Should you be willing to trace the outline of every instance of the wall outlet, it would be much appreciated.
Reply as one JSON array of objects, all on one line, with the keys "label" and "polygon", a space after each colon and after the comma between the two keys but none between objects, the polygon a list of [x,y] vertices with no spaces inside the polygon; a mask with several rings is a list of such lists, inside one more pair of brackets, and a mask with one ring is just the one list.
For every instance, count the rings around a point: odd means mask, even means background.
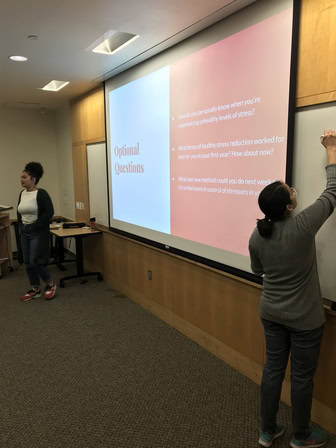
[{"label": "wall outlet", "polygon": [[81,209],[84,210],[84,203],[82,201],[81,205]]},{"label": "wall outlet", "polygon": [[76,202],[76,209],[80,209],[80,202]]},{"label": "wall outlet", "polygon": [[148,279],[151,280],[152,280],[152,271],[150,270],[148,270]]}]

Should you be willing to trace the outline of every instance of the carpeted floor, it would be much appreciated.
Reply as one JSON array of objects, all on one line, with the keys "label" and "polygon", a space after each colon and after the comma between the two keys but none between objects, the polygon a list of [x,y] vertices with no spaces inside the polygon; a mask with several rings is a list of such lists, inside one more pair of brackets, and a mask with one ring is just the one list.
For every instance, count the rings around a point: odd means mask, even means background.
[{"label": "carpeted floor", "polygon": [[[76,280],[69,281],[53,300],[36,299],[26,303],[19,302],[19,298],[28,288],[24,267],[20,268],[0,279],[0,329],[1,351],[0,386],[0,448],[169,448],[202,448],[229,447],[242,448],[258,446],[258,403],[259,387],[187,338],[121,294],[92,277],[83,286]],[[286,434],[272,445],[276,448],[288,447],[290,436],[290,409],[282,403],[278,419],[286,426]],[[51,271],[55,279],[65,275],[52,265]],[[332,438],[327,447],[336,448],[336,439]],[[74,267],[73,263],[66,265],[70,272]]]}]

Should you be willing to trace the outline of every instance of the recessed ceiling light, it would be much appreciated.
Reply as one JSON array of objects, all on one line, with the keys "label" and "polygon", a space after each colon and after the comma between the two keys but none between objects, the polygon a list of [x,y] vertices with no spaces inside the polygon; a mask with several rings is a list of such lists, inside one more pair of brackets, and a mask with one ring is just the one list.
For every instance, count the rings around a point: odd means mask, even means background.
[{"label": "recessed ceiling light", "polygon": [[29,59],[23,56],[18,56],[18,55],[16,56],[12,55],[14,56],[9,56],[9,60],[10,59],[14,61],[18,61],[21,62],[26,61]]},{"label": "recessed ceiling light", "polygon": [[58,91],[63,88],[67,85],[69,84],[69,82],[54,80],[52,80],[52,81],[42,88],[42,90],[50,91],[54,91],[54,92]]},{"label": "recessed ceiling light", "polygon": [[141,36],[112,30],[110,30],[107,32],[93,43],[90,47],[87,48],[88,51],[110,55],[115,53],[123,48],[128,45],[135,40]]}]

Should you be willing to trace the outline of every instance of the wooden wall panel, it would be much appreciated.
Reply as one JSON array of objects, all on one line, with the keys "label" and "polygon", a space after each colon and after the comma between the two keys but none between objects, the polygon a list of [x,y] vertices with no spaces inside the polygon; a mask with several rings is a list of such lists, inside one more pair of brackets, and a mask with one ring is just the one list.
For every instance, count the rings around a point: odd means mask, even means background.
[{"label": "wooden wall panel", "polygon": [[258,304],[261,290],[227,277],[222,274],[216,273],[185,261],[176,260],[174,275],[174,313],[250,359],[262,366],[264,361],[264,342],[262,326],[260,322]]},{"label": "wooden wall panel", "polygon": [[75,208],[75,216],[77,221],[89,222],[90,213],[89,208],[89,201],[88,180],[87,163],[86,144],[80,145],[73,145],[72,152],[73,150],[73,168],[74,182],[75,202],[79,202],[84,203],[84,210],[79,209]]},{"label": "wooden wall panel", "polygon": [[104,106],[104,90],[100,86],[100,88],[87,96],[72,102],[71,106],[72,122],[72,143],[90,143],[93,141],[105,141],[105,129]]},{"label": "wooden wall panel", "polygon": [[[336,316],[328,315],[323,337],[321,348],[319,363],[315,379],[315,384],[314,397],[325,405],[336,411],[336,389],[335,385],[336,369],[336,352],[335,348],[336,344]],[[335,421],[335,431],[336,429],[336,419]]]},{"label": "wooden wall panel", "polygon": [[[154,302],[168,310],[173,312],[172,268],[172,261],[170,257],[166,257],[147,247],[105,232],[104,237],[104,278],[111,283],[117,281],[144,298],[146,298]],[[148,270],[152,271],[152,280],[148,280]]]},{"label": "wooden wall panel", "polygon": [[[105,281],[111,284],[117,284],[133,298],[142,298],[155,304],[203,331],[262,366],[264,362],[264,342],[262,326],[260,322],[258,308],[260,289],[240,282],[199,266],[129,240],[106,232],[99,247],[93,247],[94,242],[86,241],[86,247],[93,249],[99,253],[97,262],[93,261],[92,255],[88,254],[87,261],[92,268],[102,270]],[[152,280],[148,280],[148,270],[152,271]],[[100,260],[104,260],[103,267]]]},{"label": "wooden wall panel", "polygon": [[72,143],[80,143],[82,140],[84,132],[84,129],[82,129],[82,116],[81,111],[82,103],[79,101],[77,101],[71,104],[71,127],[72,139]]},{"label": "wooden wall panel", "polygon": [[88,237],[83,239],[83,250],[85,254],[84,265],[84,269],[90,271],[97,271],[102,273],[103,276],[105,267],[104,253],[105,255],[104,244],[104,233],[96,235]]},{"label": "wooden wall panel", "polygon": [[123,284],[127,285],[135,291],[145,296],[145,272],[139,261],[141,257],[146,258],[146,250],[142,253],[136,245],[132,245],[129,241],[110,235],[105,238],[104,247],[106,251],[105,256],[105,277],[112,279],[117,279]]},{"label": "wooden wall panel", "polygon": [[[174,279],[173,275],[174,265],[174,259],[159,252],[150,249],[144,266],[145,270],[145,275],[147,276],[146,289],[146,294],[149,299],[171,311],[174,312]],[[148,280],[148,270],[151,270],[152,274],[152,280]]]},{"label": "wooden wall panel", "polygon": [[0,280],[2,275],[2,274],[6,272],[9,268],[13,269],[13,254],[12,247],[11,228],[10,217],[9,213],[0,213],[0,260],[3,259],[0,262]]},{"label": "wooden wall panel", "polygon": [[297,107],[303,106],[336,100],[336,64],[334,64],[336,44],[336,0],[302,0],[301,7],[298,64],[297,91]]},{"label": "wooden wall panel", "polygon": [[88,222],[90,217],[89,202],[88,179],[87,156],[86,144],[91,143],[105,141],[105,128],[104,105],[104,92],[102,86],[100,88],[79,99],[73,101],[71,105],[72,136],[73,148],[73,159],[74,189],[75,203],[80,202],[84,204],[84,210],[75,208],[75,216],[77,221],[81,221]]}]

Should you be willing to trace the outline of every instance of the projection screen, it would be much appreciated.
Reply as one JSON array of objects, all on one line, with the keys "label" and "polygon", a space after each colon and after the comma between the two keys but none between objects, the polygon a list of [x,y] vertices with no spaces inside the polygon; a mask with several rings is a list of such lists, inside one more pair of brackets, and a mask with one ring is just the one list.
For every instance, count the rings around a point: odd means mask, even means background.
[{"label": "projection screen", "polygon": [[277,179],[290,181],[291,172],[294,107],[290,93],[295,89],[295,74],[291,84],[291,73],[295,72],[295,55],[296,41],[293,36],[294,1],[258,2],[160,54],[107,81],[105,87],[110,229],[228,271],[249,276],[248,241],[258,218],[262,217],[257,204],[258,195],[265,186]]}]

